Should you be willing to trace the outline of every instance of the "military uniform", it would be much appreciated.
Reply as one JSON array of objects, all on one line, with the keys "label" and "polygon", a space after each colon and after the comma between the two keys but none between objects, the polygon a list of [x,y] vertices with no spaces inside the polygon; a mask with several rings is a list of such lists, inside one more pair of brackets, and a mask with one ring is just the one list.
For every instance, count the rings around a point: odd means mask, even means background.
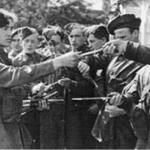
[{"label": "military uniform", "polygon": [[[77,68],[71,69],[65,67],[58,70],[53,74],[49,76],[48,77],[48,83],[52,83],[59,79],[63,78],[64,77],[69,78],[74,81],[77,82],[77,86],[71,84],[69,91],[64,89],[62,86],[56,86],[58,87],[54,88],[60,92],[58,96],[55,98],[64,98],[65,102],[54,103],[50,105],[50,110],[41,112],[41,120],[43,123],[41,127],[41,148],[52,148],[50,149],[65,148],[73,149],[80,148],[95,148],[96,146],[96,141],[91,135],[91,130],[96,117],[96,115],[91,114],[88,110],[91,105],[95,103],[95,101],[93,102],[88,101],[80,102],[76,102],[71,100],[71,98],[78,97],[94,97],[94,87],[92,83],[87,79],[84,79],[82,75]],[[81,48],[81,50],[87,50],[87,48],[84,44]]]},{"label": "military uniform", "polygon": [[[29,147],[30,139],[31,138],[25,138],[27,134],[20,135],[20,131],[24,131],[24,128],[19,127],[20,125],[18,121],[20,117],[21,108],[22,104],[21,103],[21,99],[19,102],[19,97],[16,102],[16,96],[21,96],[16,93],[15,92],[15,88],[12,87],[17,86],[18,86],[27,82],[29,82],[38,78],[42,76],[47,75],[53,72],[54,72],[54,70],[53,65],[51,61],[45,62],[41,64],[34,65],[21,67],[19,68],[15,68],[11,66],[7,66],[3,63],[6,63],[5,56],[3,58],[3,54],[1,54],[0,57],[0,88],[1,86],[0,99],[1,99],[0,104],[1,109],[0,114],[0,133],[1,131],[0,138],[0,148],[3,149],[22,149],[26,142]],[[0,53],[4,52],[3,48],[0,48]],[[25,137],[24,138],[24,139],[21,138]]]},{"label": "military uniform", "polygon": [[[50,108],[49,110],[45,110],[41,112],[40,113],[40,123],[41,121],[40,128],[40,148],[43,149],[62,149],[65,147],[64,138],[65,138],[64,133],[64,102],[55,102],[57,103],[52,103],[50,104]],[[49,84],[51,84],[58,81],[60,79],[64,77],[64,68],[59,68],[56,72],[44,78],[44,81]],[[64,89],[62,86],[58,85],[52,88],[54,89],[51,91],[58,91],[58,94],[52,98],[60,99],[59,98],[63,99],[64,97]],[[47,50],[51,53],[48,54],[49,58],[54,58],[57,56],[61,55],[66,52],[66,47],[65,49],[63,45],[61,48],[62,48],[61,51],[57,49],[56,48],[53,54],[50,50],[50,49]]]},{"label": "military uniform", "polygon": [[[106,56],[100,55],[98,59],[97,57],[94,64],[93,70],[95,66],[95,70],[99,65],[99,68],[107,68],[106,73],[106,82],[107,94],[109,94],[113,92],[121,93],[123,89],[126,85],[130,83],[130,82],[134,77],[136,73],[143,65],[139,63],[133,61],[129,61],[129,60],[121,56],[116,56],[113,58],[109,58],[109,56]],[[107,113],[104,108],[104,114],[99,117],[103,116],[101,117],[108,123],[100,124],[104,127],[101,129],[102,139],[106,143],[104,148],[120,148],[120,149],[124,148],[128,149],[129,148],[134,148],[136,143],[136,138],[130,123],[130,119],[128,115],[123,112],[119,116],[110,118],[106,115]],[[112,35],[116,35],[120,38],[127,39],[130,37],[127,37],[123,34],[119,35],[117,33],[117,29],[128,28],[130,33],[129,36],[131,35],[134,30],[139,30],[140,22],[141,24],[141,20],[140,18],[136,18],[134,14],[123,14],[125,15],[120,15],[115,18],[109,22],[108,26],[108,30]],[[131,48],[130,51],[132,51]]]},{"label": "military uniform", "polygon": [[[40,146],[40,112],[37,110],[35,109],[31,111],[26,113],[27,114],[23,115],[21,119],[24,124],[25,124],[27,128],[30,132],[33,139],[32,142],[33,142],[31,148],[39,148]],[[41,62],[44,57],[41,57],[43,56],[35,52],[31,54],[26,54],[23,52],[21,52],[15,59],[14,57],[13,64],[13,65],[19,67],[25,65],[29,65]],[[30,88],[41,81],[41,79],[38,80],[27,85]],[[27,97],[29,95],[26,95],[26,99]],[[30,92],[27,94],[30,94],[31,90]]]},{"label": "military uniform", "polygon": [[124,58],[125,57],[132,60],[143,63],[144,64],[150,64],[150,58],[149,60],[150,56],[150,48],[145,46],[139,45],[141,44],[135,43],[133,45],[133,42],[128,42],[126,50],[124,54]]},{"label": "military uniform", "polygon": [[[117,56],[112,59],[110,59],[110,63],[107,62],[109,62],[107,58],[106,60],[107,57],[105,57],[105,62],[103,56],[100,56],[98,61],[94,63],[93,62],[94,66],[99,66],[99,68],[103,68],[107,64],[108,65],[106,73],[106,78],[107,84],[106,82],[107,90],[107,94],[111,93],[112,92],[116,92],[121,93],[125,85],[127,85],[134,77],[136,73],[142,66],[142,65],[133,61],[129,61],[129,60],[124,58],[120,56]],[[135,137],[131,127],[130,124],[128,116],[125,114],[126,115],[117,116],[119,117],[110,118],[109,122],[106,125],[105,130],[103,129],[101,129],[105,131],[103,134],[104,137],[102,137],[103,141],[104,141],[108,142],[106,147],[104,148],[134,148],[136,139],[136,137]],[[106,63],[104,66],[103,64],[105,63],[106,61]],[[103,59],[103,63],[102,61]]]},{"label": "military uniform", "polygon": [[[62,149],[65,147],[64,142],[64,102],[55,102],[50,104],[50,109],[48,110],[44,110],[40,112],[40,148],[43,149]],[[63,72],[62,74],[63,68],[59,68],[55,73],[50,75],[46,77],[45,81],[49,84],[53,83],[57,81],[63,77]],[[63,87],[59,85],[55,85],[52,90],[53,91],[58,91],[56,92],[60,93],[55,96],[52,97],[58,99],[60,98],[62,99],[64,98],[63,93],[64,88]]]},{"label": "military uniform", "polygon": [[82,101],[80,102],[76,101],[72,101],[71,98],[93,97],[94,97],[94,87],[92,83],[87,79],[84,79],[80,73],[76,68],[73,69],[68,69],[65,77],[67,77],[76,82],[78,83],[75,85],[71,85],[69,90],[67,98],[68,100],[66,108],[67,110],[66,117],[65,121],[66,121],[66,146],[68,148],[95,148],[96,144],[94,139],[91,136],[91,130],[94,122],[96,118],[96,115],[89,112],[89,107],[96,103],[95,101]]},{"label": "military uniform", "polygon": [[22,52],[18,55],[17,56],[13,61],[13,65],[16,66],[18,66],[29,65],[41,62],[44,58],[45,57],[35,52],[31,54],[26,54],[23,52]]},{"label": "military uniform", "polygon": [[[49,110],[45,110],[40,113],[40,148],[43,149],[63,149],[64,147],[64,102],[55,102],[57,103],[52,103],[50,104],[50,108]],[[47,84],[51,84],[58,81],[58,80],[62,78],[63,74],[63,68],[59,68],[56,72],[44,78],[44,80]],[[64,88],[59,85],[55,85],[57,86],[53,87],[52,91],[56,91],[60,94],[56,94],[58,95],[53,97],[54,98],[63,98],[63,92]],[[56,57],[56,53],[51,53],[49,56],[51,59]],[[50,53],[50,48],[49,51]]]},{"label": "military uniform", "polygon": [[[136,145],[136,149],[142,149],[149,148],[149,110],[150,88],[149,84],[150,78],[149,79],[150,70],[150,66],[148,65],[147,65],[143,67],[137,72],[137,74],[130,84],[127,85],[124,89],[123,94],[124,96],[122,101],[124,102],[118,107],[121,107],[127,109],[125,106],[131,105],[132,107],[131,111],[128,111],[130,116],[131,116],[131,121],[136,135],[138,139]],[[142,125],[141,123],[142,121]]]},{"label": "military uniform", "polygon": [[[80,72],[76,67],[72,68],[66,68],[65,72],[64,77],[68,78],[76,82],[76,84],[72,84],[66,94],[65,99],[65,127],[66,129],[65,134],[66,148],[76,149],[81,148],[87,149],[96,148],[96,143],[95,139],[91,136],[91,130],[93,125],[96,118],[96,114],[92,114],[89,110],[90,106],[91,106],[97,102],[93,101],[73,101],[70,99],[75,98],[90,97],[94,97],[95,93],[94,92],[94,86],[90,79],[85,79]],[[88,49],[86,45],[82,45],[82,46],[78,48],[78,51],[86,52]],[[93,78],[95,74],[91,73],[91,74]]]}]

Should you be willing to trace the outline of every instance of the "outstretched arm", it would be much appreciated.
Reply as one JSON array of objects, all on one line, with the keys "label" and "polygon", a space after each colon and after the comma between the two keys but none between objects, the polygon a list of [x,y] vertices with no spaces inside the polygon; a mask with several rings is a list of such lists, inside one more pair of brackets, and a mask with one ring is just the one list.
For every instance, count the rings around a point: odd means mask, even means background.
[{"label": "outstretched arm", "polygon": [[114,40],[110,41],[104,45],[104,52],[105,54],[114,55],[120,55],[124,56],[129,59],[140,62],[141,63],[146,64],[150,64],[150,48],[139,44],[140,43],[136,43],[129,41],[125,41],[118,39],[116,40]]},{"label": "outstretched arm", "polygon": [[27,82],[33,81],[34,80],[40,77],[45,76],[49,74],[53,73],[59,68],[65,66],[69,67],[73,67],[78,61],[80,56],[77,54],[79,53],[71,52],[67,54],[65,54],[63,55],[54,59],[45,61],[38,64],[28,66],[18,67],[8,66],[1,63],[0,64],[0,87],[11,87],[23,84]]}]

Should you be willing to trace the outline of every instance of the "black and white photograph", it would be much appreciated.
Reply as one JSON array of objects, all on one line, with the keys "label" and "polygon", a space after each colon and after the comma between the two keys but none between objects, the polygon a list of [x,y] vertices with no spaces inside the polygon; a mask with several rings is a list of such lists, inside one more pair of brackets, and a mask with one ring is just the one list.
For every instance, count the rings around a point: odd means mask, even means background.
[{"label": "black and white photograph", "polygon": [[146,149],[150,149],[150,62],[150,0],[0,0],[0,149],[59,149],[100,149],[131,149],[135,150]]}]

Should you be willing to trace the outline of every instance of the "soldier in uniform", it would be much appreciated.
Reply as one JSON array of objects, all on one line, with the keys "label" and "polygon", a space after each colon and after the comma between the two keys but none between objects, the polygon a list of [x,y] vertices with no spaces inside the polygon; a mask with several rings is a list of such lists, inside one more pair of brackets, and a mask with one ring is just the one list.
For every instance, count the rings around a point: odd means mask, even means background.
[{"label": "soldier in uniform", "polygon": [[37,31],[36,30],[36,29],[28,27],[23,27],[21,34],[21,40],[22,52],[18,55],[17,56],[13,61],[13,65],[16,66],[20,66],[34,64],[39,62],[43,60],[41,59],[45,59],[43,58],[45,57],[36,52],[37,47],[38,43],[38,37],[39,35]]},{"label": "soldier in uniform", "polygon": [[[110,102],[112,105],[116,105],[120,108],[124,108],[130,117],[134,131],[138,139],[136,145],[135,149],[142,149],[149,148],[149,110],[150,90],[149,81],[150,66],[148,65],[146,65],[139,70],[134,78],[124,89],[121,96],[117,97],[119,95],[114,95]],[[141,123],[142,121],[142,125]]]},{"label": "soldier in uniform", "polygon": [[[73,101],[72,98],[93,97],[94,97],[94,85],[91,81],[92,79],[93,78],[88,76],[87,78],[84,78],[80,72],[79,71],[77,67],[75,67],[71,69],[65,68],[64,78],[60,80],[59,81],[60,85],[64,86],[65,88],[65,114],[64,118],[65,122],[65,140],[66,148],[74,148],[72,149],[79,148],[95,148],[96,146],[95,139],[91,136],[90,132],[93,124],[96,117],[96,115],[92,113],[93,109],[92,105],[95,105],[96,101],[83,101],[79,102],[77,101]],[[89,51],[89,49],[87,45],[86,38],[84,34],[84,27],[80,25],[74,25],[70,30],[69,35],[69,39],[72,51],[77,51],[83,53]]]},{"label": "soldier in uniform", "polygon": [[11,50],[8,55],[8,58],[12,60],[22,51],[22,48],[20,42],[21,36],[22,28],[18,28],[14,30],[13,29],[12,35]]},{"label": "soldier in uniform", "polygon": [[[65,147],[64,142],[64,102],[55,102],[50,104],[50,109],[48,110],[44,110],[41,112],[40,113],[40,148],[45,149],[62,149]],[[51,26],[53,27],[44,29],[43,33],[47,40],[50,45],[48,45],[45,49],[49,52],[49,56],[50,58],[54,58],[63,54],[69,51],[69,46],[65,44],[64,43],[64,33],[62,29],[60,27],[56,26]],[[47,84],[52,84],[62,78],[63,78],[64,74],[64,68],[60,68],[54,73],[46,77],[44,80]],[[64,98],[63,93],[63,87],[57,84],[53,87],[52,91],[53,90],[59,91],[58,92],[58,94],[52,98],[59,98],[63,99]]]},{"label": "soldier in uniform", "polygon": [[[45,57],[40,54],[36,52],[36,50],[38,43],[38,37],[39,35],[36,29],[28,27],[23,27],[21,37],[22,52],[16,56],[13,60],[13,65],[19,67],[25,65],[29,65],[38,63],[42,61]],[[22,121],[30,132],[33,139],[32,142],[33,142],[31,148],[40,148],[40,113],[38,110],[34,109],[22,116]],[[42,82],[42,79],[38,80],[26,85],[30,89],[40,82]],[[27,98],[27,96],[29,95],[26,95],[26,100]],[[29,94],[30,92],[27,93]]]},{"label": "soldier in uniform", "polygon": [[[142,66],[142,65],[136,62],[128,60],[121,56],[111,57],[110,55],[106,55],[102,54],[97,58],[95,57],[94,61],[91,65],[91,71],[99,68],[103,69],[102,68],[106,69],[107,67],[106,76],[107,96],[109,97],[113,96],[113,92],[121,93],[125,85],[126,85],[132,80],[136,73]],[[134,148],[135,146],[136,141],[136,137],[133,132],[128,116],[124,110],[119,108],[116,106],[112,106],[108,104],[105,107],[104,113],[106,116],[106,112],[108,114],[109,118],[105,120],[103,128],[104,129],[100,129],[102,133],[102,138],[103,142],[106,142],[104,148]],[[131,14],[126,14],[124,15],[120,15],[112,20],[108,25],[108,31],[112,34],[113,34],[115,38],[120,38],[118,39],[137,41],[138,39],[139,32],[139,28],[141,21],[140,19],[135,17],[135,15]],[[87,68],[90,66],[84,67],[87,65],[81,65],[83,66],[78,66],[81,72],[87,71]],[[103,114],[102,118],[106,118]]]},{"label": "soldier in uniform", "polygon": [[11,38],[12,28],[14,24],[14,20],[11,13],[4,11],[1,10],[0,13],[0,35],[1,33],[0,42],[0,53],[1,51],[0,60],[0,100],[0,133],[0,148],[3,149],[21,149],[26,146],[25,145],[30,143],[29,138],[25,138],[25,134],[21,134],[21,131],[24,131],[22,127],[19,122],[20,112],[21,114],[21,107],[22,109],[21,103],[16,103],[16,98],[20,93],[18,94],[13,91],[13,87],[19,86],[26,83],[26,82],[30,82],[41,77],[49,74],[52,73],[60,67],[67,66],[73,66],[77,63],[79,56],[77,53],[70,53],[57,58],[52,60],[48,60],[42,63],[37,64],[28,66],[18,67],[14,67],[7,63],[6,59],[5,54],[3,55],[4,48],[10,45],[11,41]]}]

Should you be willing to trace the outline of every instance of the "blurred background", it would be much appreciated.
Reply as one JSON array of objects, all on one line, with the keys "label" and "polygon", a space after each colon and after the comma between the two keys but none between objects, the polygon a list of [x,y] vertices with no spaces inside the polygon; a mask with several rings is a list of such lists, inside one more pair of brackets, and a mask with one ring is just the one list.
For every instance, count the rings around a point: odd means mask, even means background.
[{"label": "blurred background", "polygon": [[57,24],[63,27],[66,24],[72,22],[76,22],[84,24],[91,24],[106,23],[115,16],[121,13],[133,13],[137,16],[141,17],[142,18],[141,35],[140,40],[142,44],[145,44],[150,46],[150,11],[150,0],[1,0],[0,3],[0,7],[14,12],[18,15],[19,19],[19,21],[16,25],[17,27],[26,25],[38,28],[42,28],[48,25],[48,24],[53,25],[57,25]]}]

